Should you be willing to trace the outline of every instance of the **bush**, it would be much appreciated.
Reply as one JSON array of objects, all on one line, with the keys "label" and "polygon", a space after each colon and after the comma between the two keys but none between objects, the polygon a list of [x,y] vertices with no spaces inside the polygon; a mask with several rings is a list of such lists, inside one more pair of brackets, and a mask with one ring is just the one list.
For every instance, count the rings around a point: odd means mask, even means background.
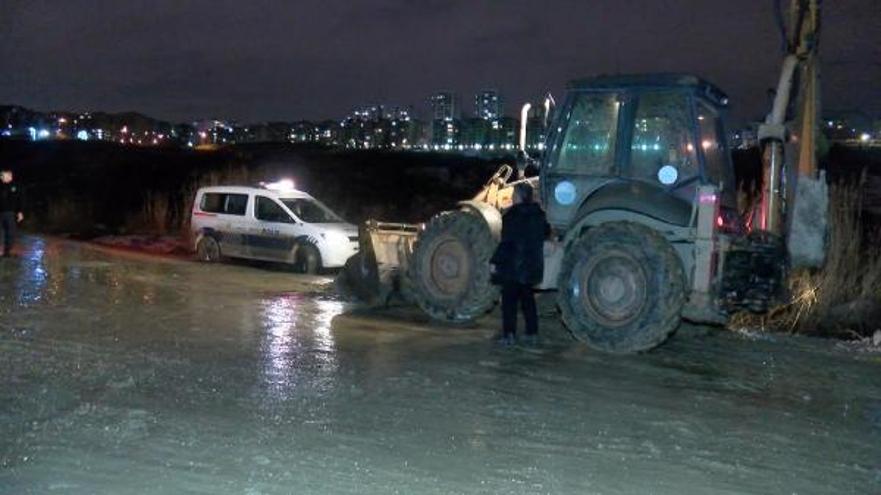
[{"label": "bush", "polygon": [[789,286],[791,297],[790,303],[775,308],[765,316],[738,314],[731,320],[734,327],[752,326],[787,332],[822,336],[849,337],[868,335],[876,328],[881,300],[881,249],[878,242],[881,238],[878,231],[867,227],[863,210],[865,175],[857,181],[839,182],[831,185],[826,259],[821,269],[798,269],[790,275]]}]

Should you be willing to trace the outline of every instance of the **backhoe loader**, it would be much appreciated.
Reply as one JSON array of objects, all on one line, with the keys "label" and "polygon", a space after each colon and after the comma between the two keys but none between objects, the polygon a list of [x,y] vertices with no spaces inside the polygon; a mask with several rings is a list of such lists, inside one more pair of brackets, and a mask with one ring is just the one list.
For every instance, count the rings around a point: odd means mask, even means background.
[{"label": "backhoe loader", "polygon": [[[761,203],[749,219],[738,215],[734,175],[723,120],[729,99],[717,86],[688,73],[601,76],[572,81],[548,128],[542,157],[533,160],[522,151],[515,167],[503,166],[474,197],[418,226],[368,221],[360,230],[361,252],[350,260],[343,275],[363,300],[381,304],[396,294],[415,303],[432,318],[455,324],[469,322],[493,308],[499,294],[490,281],[489,260],[499,240],[503,212],[511,205],[512,186],[523,181],[533,186],[553,228],[553,236],[545,244],[545,278],[537,288],[555,290],[561,318],[574,337],[599,350],[614,353],[643,352],[663,343],[683,320],[722,324],[735,311],[764,312],[785,298],[785,279],[792,266],[817,266],[823,262],[827,197],[825,178],[818,175],[815,156],[818,102],[817,51],[819,10],[817,0],[792,1],[786,50],[772,111],[758,130],[764,150],[764,179]],[[521,119],[521,150],[525,150],[527,106]],[[537,176],[525,177],[530,164],[539,170]]]}]

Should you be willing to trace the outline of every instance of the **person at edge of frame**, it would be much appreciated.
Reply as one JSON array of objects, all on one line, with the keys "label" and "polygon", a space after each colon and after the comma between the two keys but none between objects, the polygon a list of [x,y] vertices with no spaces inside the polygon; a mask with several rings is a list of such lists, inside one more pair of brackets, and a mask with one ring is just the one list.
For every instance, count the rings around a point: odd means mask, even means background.
[{"label": "person at edge of frame", "polygon": [[17,224],[23,221],[24,217],[22,209],[21,195],[17,185],[14,182],[13,172],[7,168],[0,170],[0,230],[2,230],[3,244],[2,257],[11,257],[16,233]]}]

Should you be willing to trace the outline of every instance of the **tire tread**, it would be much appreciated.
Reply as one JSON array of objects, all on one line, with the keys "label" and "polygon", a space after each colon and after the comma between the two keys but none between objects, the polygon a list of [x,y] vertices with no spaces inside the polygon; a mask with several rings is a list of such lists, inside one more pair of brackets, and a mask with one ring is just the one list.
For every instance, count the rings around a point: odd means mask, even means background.
[{"label": "tire tread", "polygon": [[[572,244],[565,254],[558,281],[558,302],[564,324],[573,336],[592,347],[606,352],[623,354],[647,351],[663,343],[680,326],[682,309],[686,298],[685,275],[680,259],[668,241],[654,230],[633,222],[613,222],[591,228]],[[647,264],[648,288],[649,303],[644,310],[644,315],[623,328],[607,329],[597,322],[581,317],[570,301],[570,278],[579,261],[591,256],[591,252],[608,247],[622,248],[622,246],[636,254]],[[652,284],[653,277],[661,277],[656,286]]]}]

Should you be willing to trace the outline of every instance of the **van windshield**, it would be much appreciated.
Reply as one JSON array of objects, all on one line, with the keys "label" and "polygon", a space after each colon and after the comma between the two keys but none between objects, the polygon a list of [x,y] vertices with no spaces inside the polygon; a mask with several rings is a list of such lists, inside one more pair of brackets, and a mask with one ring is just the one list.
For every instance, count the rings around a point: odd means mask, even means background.
[{"label": "van windshield", "polygon": [[309,198],[280,198],[280,201],[300,220],[307,223],[341,223],[345,221],[324,205],[316,200]]}]

